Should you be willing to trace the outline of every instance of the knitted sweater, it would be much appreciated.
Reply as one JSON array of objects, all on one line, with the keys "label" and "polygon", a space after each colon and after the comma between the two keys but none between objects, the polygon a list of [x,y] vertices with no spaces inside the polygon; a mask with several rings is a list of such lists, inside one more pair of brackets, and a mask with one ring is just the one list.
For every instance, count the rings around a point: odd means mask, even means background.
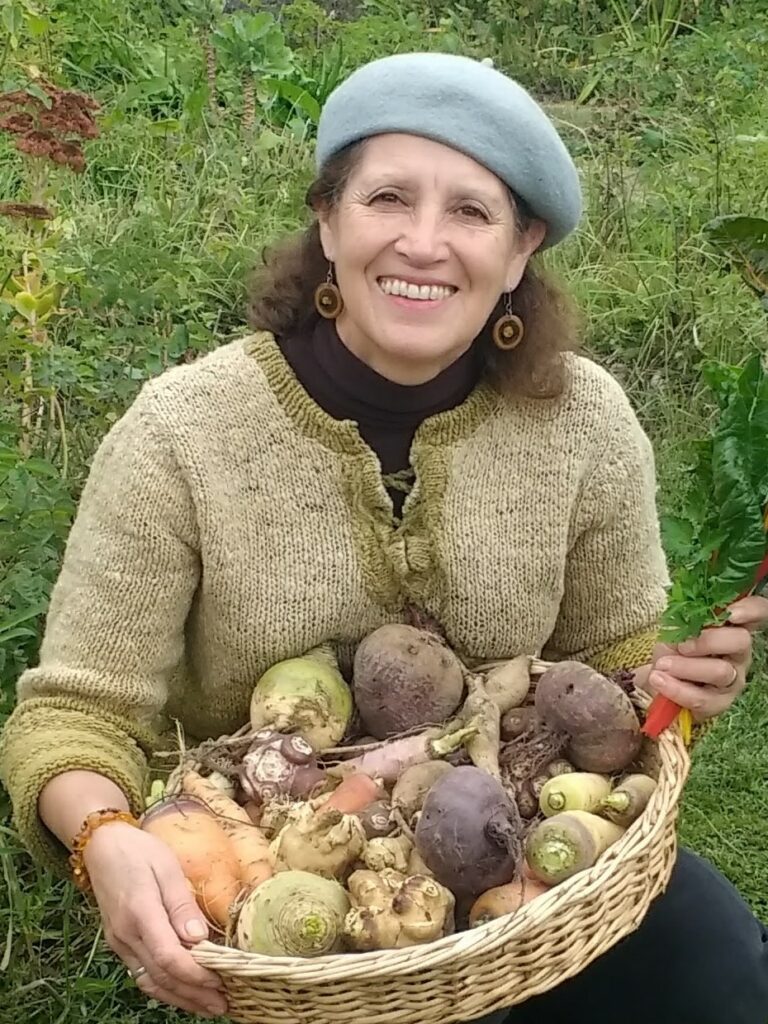
[{"label": "knitted sweater", "polygon": [[271,334],[260,333],[220,348],[194,364],[169,370],[148,384],[96,453],[52,597],[38,666],[25,671],[18,684],[19,702],[2,735],[0,767],[23,842],[38,860],[62,870],[66,851],[41,823],[36,809],[39,792],[55,774],[75,768],[95,770],[115,780],[138,812],[158,736],[179,722],[189,742],[234,731],[247,721],[252,686],[267,666],[330,641],[346,674],[357,642],[381,624],[402,620],[410,603],[438,619],[454,649],[465,659],[493,660],[521,654],[582,658],[604,669],[647,662],[668,578],[658,532],[652,449],[620,387],[609,374],[585,358],[567,356],[567,391],[557,399],[504,398],[482,381],[461,405],[423,421],[411,447],[416,480],[397,522],[375,456],[350,421],[331,419],[300,386]]}]

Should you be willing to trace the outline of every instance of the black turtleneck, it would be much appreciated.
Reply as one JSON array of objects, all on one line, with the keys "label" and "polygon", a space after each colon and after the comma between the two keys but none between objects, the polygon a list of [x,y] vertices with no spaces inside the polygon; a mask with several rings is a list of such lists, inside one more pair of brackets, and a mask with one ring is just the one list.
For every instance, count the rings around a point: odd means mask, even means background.
[{"label": "black turtleneck", "polygon": [[477,351],[474,346],[434,378],[419,385],[402,385],[383,377],[352,353],[340,339],[333,322],[320,319],[309,335],[278,338],[282,352],[301,384],[315,402],[334,419],[354,420],[363,439],[378,456],[384,478],[397,473],[402,485],[389,487],[396,515],[400,515],[407,488],[410,448],[416,430],[425,419],[461,404],[467,397],[479,379],[480,369]]}]

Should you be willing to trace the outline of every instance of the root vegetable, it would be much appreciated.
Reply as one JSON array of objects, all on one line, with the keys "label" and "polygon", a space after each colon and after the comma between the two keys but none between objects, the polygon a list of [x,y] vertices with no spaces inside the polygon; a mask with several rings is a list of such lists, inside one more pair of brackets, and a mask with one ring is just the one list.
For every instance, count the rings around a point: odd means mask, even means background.
[{"label": "root vegetable", "polygon": [[566,755],[580,771],[610,773],[622,770],[637,756],[642,740],[638,718],[630,699],[619,684],[578,662],[562,662],[551,667],[539,678],[535,694],[535,707],[542,720],[554,729],[566,732],[569,737]]},{"label": "root vegetable", "polygon": [[329,650],[318,648],[299,658],[288,659],[275,664],[264,673],[257,683],[252,696],[250,716],[252,728],[258,730],[268,728],[285,733],[298,733],[316,750],[334,746],[341,741],[346,732],[352,716],[353,706],[351,693]]},{"label": "root vegetable", "polygon": [[373,871],[380,872],[386,869],[391,869],[403,874],[408,874],[410,857],[414,845],[409,838],[403,835],[395,837],[386,837],[370,840],[366,845],[362,859],[366,867]]},{"label": "root vegetable", "polygon": [[367,839],[371,840],[375,838],[388,836],[395,830],[396,826],[391,814],[391,805],[386,801],[375,801],[357,815],[361,823]]},{"label": "root vegetable", "polygon": [[367,730],[379,740],[417,728],[445,721],[455,712],[461,702],[464,686],[463,666],[454,653],[435,634],[407,625],[384,625],[363,640],[356,650],[354,661],[354,699],[361,718]]},{"label": "root vegetable", "polygon": [[532,789],[531,785],[527,782],[523,782],[517,786],[515,793],[515,798],[520,816],[524,819],[529,820],[535,817],[539,812],[539,802]]},{"label": "root vegetable", "polygon": [[339,883],[304,871],[289,871],[275,875],[247,897],[240,911],[236,931],[237,947],[247,952],[275,956],[314,957],[342,952],[344,920],[350,908],[348,895]]},{"label": "root vegetable", "polygon": [[396,782],[392,791],[391,800],[392,806],[397,808],[402,814],[406,822],[410,823],[417,812],[421,810],[426,794],[435,782],[444,775],[455,769],[444,760],[422,762],[405,769]]},{"label": "root vegetable", "polygon": [[624,829],[596,815],[584,811],[574,810],[560,813],[543,821],[528,834],[526,841],[526,856],[529,867],[538,879],[548,884],[556,884],[594,865],[600,856],[623,835]]},{"label": "root vegetable", "polygon": [[268,728],[257,732],[248,751],[244,756],[240,768],[240,783],[247,799],[258,804],[278,795],[288,795],[299,798],[311,798],[329,784],[326,774],[319,766],[312,746],[302,737],[297,735],[284,735]]},{"label": "root vegetable", "polygon": [[611,782],[607,777],[594,773],[574,772],[550,778],[542,788],[539,799],[539,805],[543,814],[548,817],[563,811],[577,810],[595,812],[600,808],[602,800],[611,792]]},{"label": "root vegetable", "polygon": [[329,796],[320,798],[319,805],[326,809],[336,809],[346,814],[359,814],[374,802],[379,800],[383,794],[380,785],[368,775],[361,773],[355,773],[344,779]]},{"label": "root vegetable", "polygon": [[499,762],[500,732],[500,714],[499,707],[488,695],[483,677],[479,676],[470,676],[467,683],[469,692],[461,711],[461,721],[475,721],[478,725],[478,732],[466,742],[466,749],[473,764],[499,780],[501,776]]},{"label": "root vegetable", "polygon": [[433,878],[418,875],[407,877],[397,872],[386,870],[380,873],[360,870],[351,876],[348,884],[354,906],[347,914],[344,925],[345,938],[351,949],[359,951],[399,948],[430,942],[449,934],[454,929],[453,914],[455,903],[453,895]]},{"label": "root vegetable", "polygon": [[275,871],[296,870],[309,871],[327,878],[334,878],[343,882],[356,860],[362,855],[365,844],[365,835],[358,819],[351,815],[345,815],[337,810],[315,810],[306,803],[283,828],[273,841],[271,847],[275,862]]},{"label": "root vegetable", "polygon": [[500,729],[501,739],[506,742],[516,739],[535,728],[537,717],[534,706],[514,707],[503,715],[500,722]]},{"label": "root vegetable", "polygon": [[490,889],[479,896],[470,910],[469,919],[469,927],[477,927],[517,911],[521,907],[550,890],[549,886],[536,879],[523,877],[507,884]]},{"label": "root vegetable", "polygon": [[498,780],[474,766],[456,768],[435,783],[428,793],[415,832],[416,846],[429,870],[460,899],[474,898],[487,888],[512,881],[519,861],[522,826],[517,808]]},{"label": "root vegetable", "polygon": [[501,715],[521,705],[527,696],[530,686],[530,659],[526,656],[520,656],[494,666],[484,675],[484,688],[488,697],[498,708]]},{"label": "root vegetable", "polygon": [[424,733],[393,740],[352,760],[343,762],[329,769],[328,774],[333,777],[345,777],[356,772],[361,772],[386,783],[394,783],[406,769],[416,764],[444,757],[461,746],[478,731],[477,723],[470,723],[465,727],[449,730],[434,729]]},{"label": "root vegetable", "polygon": [[531,779],[530,784],[531,789],[537,801],[545,784],[551,779],[559,775],[569,774],[575,772],[574,766],[568,761],[562,758],[557,758],[548,764],[535,776]]},{"label": "root vegetable", "polygon": [[219,822],[203,804],[189,796],[154,804],[142,817],[141,828],[162,841],[173,850],[199,905],[210,921],[222,930],[226,930],[231,908],[243,888],[237,858],[227,835]]},{"label": "root vegetable", "polygon": [[603,799],[598,812],[616,824],[625,827],[631,825],[644,811],[657,785],[655,780],[646,775],[640,774],[632,774],[622,780],[618,786]]}]

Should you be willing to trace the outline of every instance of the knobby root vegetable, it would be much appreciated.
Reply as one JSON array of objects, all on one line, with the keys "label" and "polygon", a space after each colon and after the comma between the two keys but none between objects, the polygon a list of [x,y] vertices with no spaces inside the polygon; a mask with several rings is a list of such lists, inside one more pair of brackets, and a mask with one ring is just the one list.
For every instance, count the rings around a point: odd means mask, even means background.
[{"label": "knobby root vegetable", "polygon": [[357,815],[361,823],[367,839],[371,840],[375,838],[389,836],[396,828],[396,824],[392,817],[390,803],[382,799],[371,804]]},{"label": "knobby root vegetable", "polygon": [[385,794],[379,784],[369,776],[363,773],[355,773],[344,779],[329,796],[323,796],[318,799],[317,804],[327,809],[336,809],[346,814],[359,814]]},{"label": "knobby root vegetable", "polygon": [[315,810],[306,803],[276,836],[271,845],[276,871],[295,870],[309,871],[328,878],[344,880],[355,862],[362,854],[366,842],[364,832],[358,819],[352,815],[345,815],[337,810]]},{"label": "knobby root vegetable", "polygon": [[252,823],[246,811],[208,779],[202,777],[194,771],[187,771],[183,778],[182,791],[200,799],[216,816],[217,822],[228,837],[237,861],[239,877],[243,885],[250,888],[259,885],[273,874],[273,863],[268,841],[262,831]]},{"label": "knobby root vegetable", "polygon": [[401,948],[433,941],[452,932],[454,925],[453,914],[455,903],[453,895],[433,878],[418,875],[409,877],[397,872],[386,869],[381,872],[361,870],[350,876],[348,885],[353,905],[346,917],[344,926],[345,938],[351,949],[361,951]]},{"label": "knobby root vegetable", "polygon": [[268,728],[285,733],[297,732],[316,750],[337,745],[345,734],[352,716],[353,706],[351,692],[337,666],[330,649],[317,648],[300,658],[289,659],[275,664],[262,675],[256,685],[252,696],[250,717],[253,730]]},{"label": "knobby root vegetable", "polygon": [[462,708],[460,717],[463,722],[474,721],[478,724],[478,732],[466,742],[466,749],[473,764],[477,767],[487,772],[497,779],[501,777],[499,762],[500,732],[500,715],[499,706],[488,696],[483,676],[469,676],[467,681],[468,695]]},{"label": "knobby root vegetable", "polygon": [[517,911],[522,906],[532,901],[537,897],[549,891],[551,887],[536,879],[522,877],[504,885],[491,888],[479,896],[470,910],[469,919],[469,927],[477,927]]},{"label": "knobby root vegetable", "polygon": [[500,723],[501,740],[507,742],[515,739],[535,729],[537,720],[536,710],[533,706],[511,708],[502,717]]},{"label": "knobby root vegetable", "polygon": [[230,909],[243,887],[239,872],[239,865],[230,840],[221,824],[205,806],[194,798],[182,797],[155,804],[142,816],[141,828],[162,841],[173,850],[198,904],[211,922],[224,932],[228,924]]},{"label": "knobby root vegetable", "polygon": [[397,780],[392,790],[391,799],[392,806],[397,808],[402,814],[405,820],[410,824],[415,814],[420,811],[427,793],[434,783],[445,774],[454,770],[453,766],[442,760],[424,762],[406,768]]},{"label": "knobby root vegetable", "polygon": [[529,867],[536,877],[547,884],[557,884],[577,873],[594,865],[600,856],[623,835],[624,829],[594,814],[584,811],[575,810],[560,813],[543,821],[530,832],[526,839],[526,856]]},{"label": "knobby root vegetable", "polygon": [[616,824],[625,827],[631,825],[644,811],[657,785],[655,780],[646,775],[640,774],[632,774],[623,779],[616,788],[603,799],[598,812]]},{"label": "knobby root vegetable", "polygon": [[512,880],[519,862],[522,825],[517,808],[499,781],[476,766],[458,767],[434,784],[427,795],[415,832],[416,846],[424,861],[437,880],[449,888],[458,899],[474,898],[486,889]]},{"label": "knobby root vegetable", "polygon": [[264,729],[256,733],[247,753],[243,757],[239,773],[241,786],[248,800],[258,804],[279,795],[310,799],[330,784],[325,771],[319,767],[313,748],[301,735],[285,735],[270,729]]},{"label": "knobby root vegetable", "polygon": [[448,730],[435,729],[419,734],[392,740],[378,748],[350,760],[342,762],[328,769],[329,776],[343,778],[350,774],[361,772],[386,783],[394,783],[408,767],[423,762],[444,757],[461,746],[478,731],[478,723],[470,722],[467,726]]},{"label": "knobby root vegetable", "polygon": [[529,820],[535,817],[539,812],[539,802],[533,791],[530,782],[524,781],[516,786],[513,791],[520,816],[524,819]]},{"label": "knobby root vegetable", "polygon": [[531,790],[537,801],[537,812],[538,810],[538,799],[544,786],[550,779],[560,775],[573,773],[576,769],[571,763],[562,758],[557,758],[543,767],[536,776],[531,779],[530,786]]},{"label": "knobby root vegetable", "polygon": [[409,838],[403,835],[395,837],[386,837],[374,839],[367,842],[363,855],[363,862],[367,868],[373,871],[380,872],[386,869],[391,869],[403,874],[408,874],[410,858],[413,848],[413,844]]},{"label": "knobby root vegetable", "polygon": [[530,686],[530,660],[527,656],[523,655],[498,664],[489,670],[484,676],[484,689],[487,696],[498,708],[501,715],[521,705],[527,696]]},{"label": "knobby root vegetable", "polygon": [[626,768],[638,754],[642,740],[639,721],[630,698],[618,683],[577,662],[561,662],[547,669],[538,680],[535,692],[535,707],[542,720],[553,728],[568,733],[569,739],[566,756],[580,770],[589,772],[612,773]]},{"label": "knobby root vegetable", "polygon": [[543,786],[539,799],[539,805],[543,814],[548,817],[563,811],[578,810],[595,812],[599,809],[604,798],[611,792],[611,782],[607,777],[594,773],[576,772],[553,777]]},{"label": "knobby root vegetable", "polygon": [[239,913],[236,934],[237,947],[247,952],[275,956],[314,957],[342,952],[344,920],[350,908],[348,895],[339,883],[308,872],[295,870],[278,874],[264,883],[247,897]]},{"label": "knobby root vegetable", "polygon": [[463,666],[455,654],[433,633],[407,625],[395,624],[383,626],[373,632],[358,645],[354,659],[354,700],[361,718],[367,730],[378,739],[384,739],[400,733],[445,721],[455,712],[462,699],[464,684]]}]

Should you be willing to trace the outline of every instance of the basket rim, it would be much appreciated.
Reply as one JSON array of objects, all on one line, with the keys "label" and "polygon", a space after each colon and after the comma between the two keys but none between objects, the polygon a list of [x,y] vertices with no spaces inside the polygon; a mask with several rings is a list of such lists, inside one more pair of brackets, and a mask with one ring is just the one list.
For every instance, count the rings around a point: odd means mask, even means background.
[{"label": "basket rim", "polygon": [[328,969],[344,964],[349,973],[370,980],[437,968],[461,957],[481,953],[487,955],[524,933],[532,921],[565,911],[604,886],[607,881],[620,875],[625,863],[654,842],[671,818],[677,818],[679,800],[690,768],[690,758],[676,724],[657,740],[660,758],[659,781],[665,783],[657,786],[644,812],[592,867],[555,886],[514,913],[477,927],[453,934],[423,945],[410,946],[403,949],[331,954],[310,959],[256,954],[206,941],[196,944],[191,951],[197,962],[214,970],[225,970],[252,978],[284,978],[303,986],[321,986],[328,983]]}]

